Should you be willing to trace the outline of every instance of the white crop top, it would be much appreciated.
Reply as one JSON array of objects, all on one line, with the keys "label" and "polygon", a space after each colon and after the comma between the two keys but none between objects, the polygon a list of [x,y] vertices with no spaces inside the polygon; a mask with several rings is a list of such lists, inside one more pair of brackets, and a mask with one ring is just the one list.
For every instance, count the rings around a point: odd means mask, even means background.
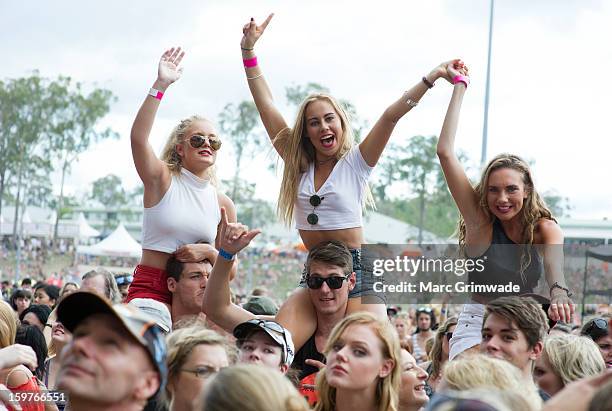
[{"label": "white crop top", "polygon": [[221,217],[216,188],[206,180],[202,179],[182,168],[179,176],[173,175],[170,186],[159,203],[149,208],[144,208],[143,219],[142,248],[150,250],[172,253],[183,245],[204,242],[214,245],[218,226]]},{"label": "white crop top", "polygon": [[[359,146],[355,145],[348,153],[337,162],[329,176],[316,193],[314,187],[314,163],[310,163],[306,172],[301,175],[294,211],[295,224],[297,229],[310,231],[343,229],[362,227],[362,207],[366,185],[373,168],[368,165],[361,154]],[[322,198],[321,204],[315,208],[310,203],[310,197],[315,194]],[[309,224],[306,217],[313,212],[318,216],[318,223],[314,225]]]}]

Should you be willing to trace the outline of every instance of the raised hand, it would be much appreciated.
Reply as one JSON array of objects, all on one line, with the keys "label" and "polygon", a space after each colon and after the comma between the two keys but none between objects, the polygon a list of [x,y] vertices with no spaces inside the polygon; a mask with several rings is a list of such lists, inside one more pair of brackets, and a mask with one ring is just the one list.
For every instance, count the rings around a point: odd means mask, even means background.
[{"label": "raised hand", "polygon": [[179,66],[181,61],[185,54],[180,47],[174,48],[165,51],[161,57],[158,68],[158,80],[163,83],[169,85],[176,81],[182,76],[183,68]]},{"label": "raised hand", "polygon": [[244,49],[252,49],[257,41],[261,36],[265,30],[275,13],[271,13],[261,25],[257,25],[253,18],[251,18],[250,22],[243,26],[243,37],[241,41],[241,47]]},{"label": "raised hand", "polygon": [[439,78],[444,78],[451,84],[453,76],[448,72],[448,66],[450,65],[456,71],[460,67],[464,67],[463,62],[459,59],[454,59],[449,61],[443,62],[433,69],[430,74],[434,78],[430,78],[430,80],[434,81]]},{"label": "raised hand", "polygon": [[219,245],[220,249],[221,249],[232,254],[236,254],[247,246],[248,246],[251,240],[262,231],[258,229],[254,230],[249,230],[247,226],[240,223],[230,223],[228,222],[226,210],[223,206],[221,209],[221,219],[218,237]]},{"label": "raised hand", "polygon": [[455,60],[448,63],[446,67],[446,70],[448,77],[444,77],[451,83],[453,78],[459,75],[468,76],[469,78],[468,68],[463,61],[459,60]]}]

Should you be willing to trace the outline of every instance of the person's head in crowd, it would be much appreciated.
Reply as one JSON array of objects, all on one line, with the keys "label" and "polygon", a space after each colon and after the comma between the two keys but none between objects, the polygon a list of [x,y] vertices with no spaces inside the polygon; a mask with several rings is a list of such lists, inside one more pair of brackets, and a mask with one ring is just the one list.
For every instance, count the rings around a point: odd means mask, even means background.
[{"label": "person's head in crowd", "polygon": [[44,363],[48,354],[47,344],[44,336],[42,332],[38,327],[31,325],[21,325],[17,330],[15,338],[15,343],[30,346],[36,354],[37,360],[37,368],[33,372],[36,377],[40,380],[42,380],[44,371]]},{"label": "person's head in crowd", "polygon": [[432,399],[427,408],[427,411],[537,411],[541,408],[534,408],[519,392],[488,388],[486,389],[476,389],[464,391],[456,391],[448,390],[441,394],[437,393]]},{"label": "person's head in crowd", "polygon": [[15,338],[19,322],[14,311],[9,304],[0,299],[0,349],[5,348],[15,343]]},{"label": "person's head in crowd", "polygon": [[424,332],[435,329],[437,324],[436,321],[435,314],[431,308],[427,307],[420,307],[416,312],[417,332]]},{"label": "person's head in crowd", "polygon": [[567,384],[585,377],[598,375],[604,371],[606,367],[596,344],[589,337],[580,337],[567,334],[545,338],[542,355],[536,361],[533,375],[538,386],[548,394],[552,396],[562,389]]},{"label": "person's head in crowd", "polygon": [[449,362],[445,366],[442,379],[437,392],[443,393],[448,390],[463,391],[477,389],[497,389],[515,392],[523,397],[530,403],[532,408],[539,410],[542,402],[535,385],[526,381],[521,370],[509,362],[502,359],[496,358],[481,354],[473,354],[462,356]]},{"label": "person's head in crowd", "polygon": [[305,400],[287,378],[276,370],[251,364],[239,364],[221,370],[207,385],[199,403],[194,409],[200,411],[227,411],[231,410],[250,411],[306,411],[310,410]]},{"label": "person's head in crowd", "polygon": [[256,287],[252,290],[251,295],[253,297],[264,296],[268,296],[269,294],[269,292],[266,287],[260,286],[258,287]]},{"label": "person's head in crowd", "polygon": [[53,309],[60,295],[60,290],[57,286],[44,283],[39,287],[37,288],[34,294],[34,303],[37,304],[46,305]]},{"label": "person's head in crowd", "polygon": [[598,346],[602,356],[608,368],[612,368],[612,325],[611,316],[605,316],[594,318],[585,323],[581,331],[581,335],[590,337]]},{"label": "person's head in crowd", "polygon": [[61,322],[56,321],[52,324],[51,333],[51,340],[49,344],[49,348],[48,353],[49,357],[60,355],[63,348],[69,343],[72,338],[72,334],[65,328]]},{"label": "person's head in crowd", "polygon": [[599,388],[591,400],[588,411],[608,411],[612,410],[612,381],[609,381]]},{"label": "person's head in crowd", "polygon": [[41,280],[42,281],[38,281],[33,285],[32,290],[35,295],[35,291],[40,288],[45,286],[47,283]]},{"label": "person's head in crowd", "polygon": [[22,288],[31,292],[32,290],[32,282],[31,278],[25,277],[27,278],[23,278],[21,282],[21,288]]},{"label": "person's head in crowd", "polygon": [[410,336],[412,331],[412,323],[410,317],[407,313],[400,313],[394,316],[393,316],[391,320],[401,341],[411,337]]},{"label": "person's head in crowd", "polygon": [[57,318],[74,337],[63,351],[57,381],[57,388],[67,393],[73,411],[114,408],[141,410],[149,399],[163,387],[167,374],[166,363],[166,346],[162,332],[151,319],[136,308],[126,304],[112,304],[105,298],[95,293],[83,292],[75,292],[64,298],[57,308]]},{"label": "person's head in crowd", "polygon": [[74,282],[66,282],[62,287],[60,290],[60,298],[71,293],[79,290],[79,285]]},{"label": "person's head in crowd", "polygon": [[172,331],[172,321],[171,314],[167,306],[163,303],[150,298],[134,298],[128,303],[133,306],[134,306],[154,320],[157,325],[165,335]]},{"label": "person's head in crowd", "polygon": [[400,372],[401,356],[399,342],[396,331],[386,318],[383,322],[370,313],[362,312],[350,315],[339,322],[332,331],[325,346],[326,368],[317,375],[316,388],[319,394],[319,399],[315,411],[331,411],[345,406],[341,404],[343,399],[358,394],[364,401],[364,407],[381,410],[397,409],[399,388],[401,371]]},{"label": "person's head in crowd", "polygon": [[553,337],[551,336],[566,335],[571,334],[572,329],[571,325],[562,323],[561,322],[557,322],[549,331],[548,336]]},{"label": "person's head in crowd", "polygon": [[32,295],[30,291],[25,289],[19,288],[14,291],[11,296],[10,301],[12,308],[16,311],[17,315],[21,315],[24,310],[30,306],[32,299]]},{"label": "person's head in crowd", "polygon": [[184,263],[178,260],[175,256],[171,256],[168,260],[166,266],[168,290],[172,293],[172,303],[180,307],[179,311],[188,314],[197,314],[201,312],[205,289],[207,284],[209,275],[212,270],[212,266],[208,260],[196,263]]},{"label": "person's head in crowd", "polygon": [[392,320],[400,313],[401,309],[401,307],[393,305],[389,305],[391,306],[387,306],[386,311],[387,309],[387,315],[390,321],[394,321]]},{"label": "person's head in crowd", "polygon": [[401,349],[401,379],[399,393],[399,404],[398,411],[418,411],[428,402],[429,398],[426,392],[426,387],[425,382],[428,377],[427,371],[417,365],[416,360],[407,350]]},{"label": "person's head in crowd", "polygon": [[455,317],[450,317],[440,326],[436,332],[432,349],[429,353],[429,357],[431,361],[431,376],[436,377],[440,375],[442,370],[442,366],[449,360],[449,342],[457,325],[458,319]]},{"label": "person's head in crowd", "polygon": [[115,275],[115,279],[120,293],[122,298],[122,302],[126,298],[128,294],[129,288],[133,280],[133,275],[129,273],[121,273],[123,274],[119,274]]},{"label": "person's head in crowd", "polygon": [[242,363],[250,363],[276,369],[283,373],[287,372],[293,360],[295,354],[295,350],[290,332],[275,321],[269,321],[257,319],[253,319],[240,324],[234,329],[233,334],[237,341],[237,346],[239,350],[239,355],[238,360]]},{"label": "person's head in crowd", "polygon": [[170,411],[192,409],[194,402],[203,391],[207,383],[217,372],[230,365],[230,348],[225,338],[213,331],[195,325],[173,331],[167,338],[168,354],[167,358],[168,370],[168,382],[165,388],[165,401]]},{"label": "person's head in crowd", "polygon": [[278,308],[272,299],[268,297],[264,296],[252,296],[242,307],[246,310],[256,315],[263,315],[274,316],[278,313]]},{"label": "person's head in crowd", "polygon": [[52,311],[50,307],[46,305],[41,305],[33,304],[23,311],[19,317],[20,320],[23,325],[33,325],[39,328],[42,332]]},{"label": "person's head in crowd", "polygon": [[548,330],[548,323],[546,315],[539,304],[530,298],[523,298],[515,296],[497,298],[486,305],[482,331],[482,341],[480,346],[481,352],[499,358],[504,359],[521,369],[525,377],[531,378],[534,361],[542,354],[543,340]]},{"label": "person's head in crowd", "polygon": [[83,275],[81,285],[81,291],[85,291],[97,294],[106,298],[113,303],[119,303],[121,300],[121,295],[119,291],[113,274],[102,268],[98,268],[88,272]]},{"label": "person's head in crowd", "polygon": [[353,262],[351,253],[345,244],[339,241],[332,240],[323,242],[310,249],[305,266],[307,274],[306,282],[311,300],[315,309],[319,315],[331,316],[346,311],[349,291],[355,287],[356,278],[353,269]]}]

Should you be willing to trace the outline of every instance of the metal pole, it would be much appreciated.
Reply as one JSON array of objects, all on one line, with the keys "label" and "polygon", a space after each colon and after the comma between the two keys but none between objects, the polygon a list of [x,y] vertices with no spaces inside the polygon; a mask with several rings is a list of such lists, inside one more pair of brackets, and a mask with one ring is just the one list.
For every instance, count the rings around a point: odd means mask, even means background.
[{"label": "metal pole", "polygon": [[490,5],[490,22],[489,27],[488,50],[488,55],[487,70],[485,90],[484,115],[483,130],[482,146],[481,157],[481,165],[485,164],[487,156],[487,144],[488,122],[489,93],[490,87],[490,78],[491,56],[492,43],[493,21],[494,4],[494,0],[491,0]]}]

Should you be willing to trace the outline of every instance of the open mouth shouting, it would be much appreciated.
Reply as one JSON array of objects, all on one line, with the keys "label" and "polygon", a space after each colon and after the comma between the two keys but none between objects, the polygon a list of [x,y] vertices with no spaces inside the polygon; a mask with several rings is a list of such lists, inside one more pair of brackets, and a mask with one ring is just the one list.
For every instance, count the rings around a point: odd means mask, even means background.
[{"label": "open mouth shouting", "polygon": [[335,144],[336,140],[335,135],[330,133],[323,136],[322,136],[320,140],[323,147],[326,148],[332,148]]}]

